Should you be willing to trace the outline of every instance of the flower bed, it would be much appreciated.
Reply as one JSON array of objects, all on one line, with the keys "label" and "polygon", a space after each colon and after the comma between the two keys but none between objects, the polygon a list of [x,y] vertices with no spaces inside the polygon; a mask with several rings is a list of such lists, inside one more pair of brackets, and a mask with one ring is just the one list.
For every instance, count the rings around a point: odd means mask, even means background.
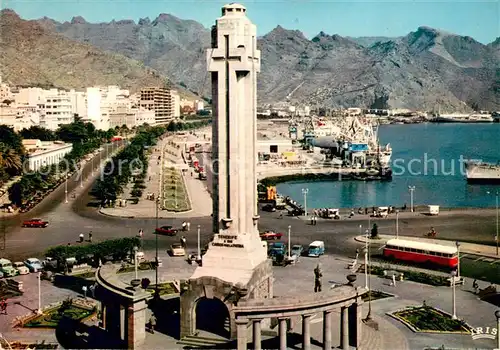
[{"label": "flower bed", "polygon": [[75,303],[70,299],[63,301],[59,306],[49,308],[43,311],[41,315],[30,316],[30,317],[21,321],[21,326],[25,328],[56,328],[61,320],[68,318],[77,321],[82,321],[96,314],[97,310],[95,306],[93,307],[85,305],[82,305]]},{"label": "flower bed", "polygon": [[429,306],[421,306],[417,307],[412,307],[397,311],[389,315],[402,322],[415,332],[428,332],[451,333],[462,333],[470,334],[471,327],[462,320],[454,319],[448,314],[442,311]]}]

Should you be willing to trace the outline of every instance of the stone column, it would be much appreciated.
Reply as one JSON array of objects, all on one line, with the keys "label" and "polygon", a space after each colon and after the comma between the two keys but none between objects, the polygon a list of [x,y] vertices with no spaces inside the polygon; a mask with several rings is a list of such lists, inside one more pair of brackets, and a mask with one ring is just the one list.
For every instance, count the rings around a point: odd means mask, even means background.
[{"label": "stone column", "polygon": [[332,348],[332,344],[331,323],[331,311],[324,311],[323,314],[323,349],[327,349],[329,350]]},{"label": "stone column", "polygon": [[279,330],[280,346],[280,350],[286,350],[287,346],[287,319],[285,318],[280,318],[279,321]]},{"label": "stone column", "polygon": [[341,343],[340,345],[341,349],[345,350],[349,350],[349,339],[348,318],[348,308],[346,307],[341,307],[341,334],[340,339]]},{"label": "stone column", "polygon": [[247,332],[248,322],[246,321],[236,320],[237,336],[237,350],[246,350],[247,348]]},{"label": "stone column", "polygon": [[261,320],[253,320],[253,345],[255,350],[260,350],[262,349],[261,344]]},{"label": "stone column", "polygon": [[310,327],[310,323],[311,315],[303,315],[302,318],[302,325],[303,343],[303,347],[301,347],[305,350],[310,350],[311,348],[311,342]]},{"label": "stone column", "polygon": [[132,305],[128,306],[127,313],[127,318],[126,322],[127,332],[126,330],[127,338],[126,340],[128,349],[137,349],[141,348],[144,343],[146,334],[145,327],[146,329],[146,312],[147,306],[145,300],[141,300],[143,301],[136,302]]},{"label": "stone column", "polygon": [[360,303],[353,303],[349,308],[349,345],[353,347],[359,347],[361,340],[361,335],[362,311]]},{"label": "stone column", "polygon": [[120,309],[120,305],[112,304],[107,304],[106,307],[105,319],[103,323],[106,325],[106,330],[113,339],[117,340],[121,338],[121,328]]}]

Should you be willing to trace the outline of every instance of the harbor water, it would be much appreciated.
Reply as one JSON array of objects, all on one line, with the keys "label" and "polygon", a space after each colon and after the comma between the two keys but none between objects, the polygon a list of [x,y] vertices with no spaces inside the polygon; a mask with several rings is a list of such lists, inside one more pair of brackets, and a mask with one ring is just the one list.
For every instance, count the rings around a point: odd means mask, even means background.
[{"label": "harbor water", "polygon": [[303,205],[304,197],[302,190],[307,188],[307,208],[351,208],[394,205],[395,206],[410,205],[410,195],[409,186],[414,187],[413,195],[415,205],[439,205],[443,207],[495,207],[495,192],[500,190],[500,185],[485,185],[467,184],[463,160],[472,159],[495,163],[500,162],[500,123],[490,124],[427,124],[397,125],[381,125],[379,131],[380,144],[390,143],[393,150],[391,164],[394,179],[390,182],[366,181],[345,181],[289,182],[278,184],[277,189],[280,194],[291,197]]}]

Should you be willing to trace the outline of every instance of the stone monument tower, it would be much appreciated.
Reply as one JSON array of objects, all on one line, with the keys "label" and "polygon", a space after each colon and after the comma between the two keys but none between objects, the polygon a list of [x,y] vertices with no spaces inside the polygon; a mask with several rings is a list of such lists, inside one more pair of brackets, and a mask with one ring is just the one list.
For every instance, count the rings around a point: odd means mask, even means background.
[{"label": "stone monument tower", "polygon": [[240,299],[272,297],[272,270],[271,263],[267,258],[267,244],[260,239],[257,225],[258,221],[256,164],[257,160],[256,139],[256,75],[260,70],[260,52],[256,47],[256,26],[246,17],[246,7],[233,3],[222,7],[222,17],[218,18],[212,30],[212,48],[207,51],[207,64],[212,80],[213,114],[213,135],[212,154],[214,165],[213,174],[213,227],[214,237],[206,253],[203,257],[202,266],[198,267],[189,281],[183,288],[181,296],[181,336],[193,334],[196,328],[195,319],[197,299],[204,298],[222,300],[228,308],[231,320],[231,335],[235,336],[234,318],[231,314],[231,307]]}]

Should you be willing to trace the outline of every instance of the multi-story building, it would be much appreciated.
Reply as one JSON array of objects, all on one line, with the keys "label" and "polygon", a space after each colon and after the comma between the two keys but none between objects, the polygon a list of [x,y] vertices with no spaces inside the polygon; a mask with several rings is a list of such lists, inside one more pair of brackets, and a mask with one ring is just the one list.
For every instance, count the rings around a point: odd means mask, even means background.
[{"label": "multi-story building", "polygon": [[120,127],[125,125],[129,128],[131,128],[145,124],[155,125],[155,115],[154,111],[149,110],[140,108],[127,108],[122,106],[118,108],[110,113],[110,128]]},{"label": "multi-story building", "polygon": [[64,156],[72,151],[72,144],[61,142],[63,141],[46,142],[35,139],[27,139],[22,141],[25,149],[26,150],[27,168],[32,171],[37,171],[46,166],[59,163],[63,160]]},{"label": "multi-story building", "polygon": [[40,126],[52,130],[56,130],[59,126],[72,123],[74,121],[74,117],[72,110],[71,97],[64,91],[59,91],[56,89],[51,89],[45,96],[44,114],[40,120]]},{"label": "multi-story building", "polygon": [[174,118],[178,118],[181,116],[180,97],[176,90],[171,90],[172,102],[172,115]]},{"label": "multi-story building", "polygon": [[70,98],[72,107],[72,111],[73,115],[81,118],[85,118],[87,114],[87,106],[86,93],[81,91],[75,91],[73,88],[69,93]]},{"label": "multi-story building", "polygon": [[157,125],[169,123],[173,118],[173,101],[171,90],[163,87],[149,87],[141,90],[140,107],[143,108],[154,111],[155,113],[155,119]]},{"label": "multi-story building", "polygon": [[11,100],[13,96],[9,85],[5,83],[2,82],[2,79],[0,75],[0,103],[1,103],[5,100]]}]

